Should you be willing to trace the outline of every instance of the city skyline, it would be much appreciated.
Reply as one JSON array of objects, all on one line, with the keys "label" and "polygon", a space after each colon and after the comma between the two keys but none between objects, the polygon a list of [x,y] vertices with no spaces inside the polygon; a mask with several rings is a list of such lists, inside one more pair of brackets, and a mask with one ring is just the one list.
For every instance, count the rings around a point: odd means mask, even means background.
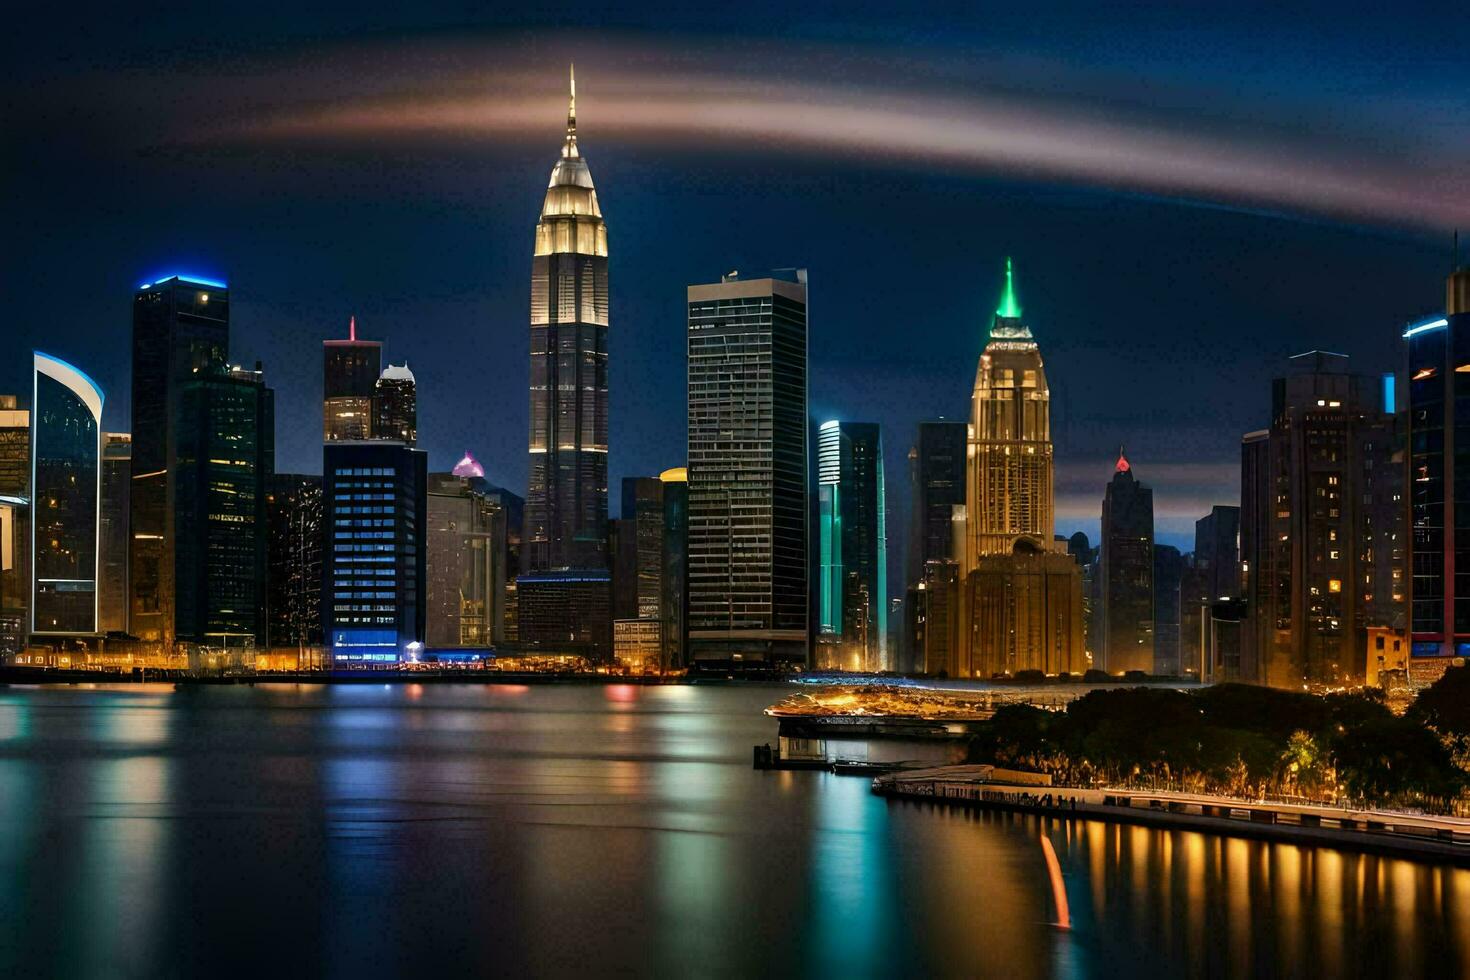
[{"label": "city skyline", "polygon": [[[79,234],[65,207],[56,225],[37,226],[34,249],[0,274],[12,287],[58,265],[97,270],[79,294],[78,333],[61,355],[86,364],[110,395],[106,429],[126,430],[126,373],[118,352],[89,349],[108,326],[120,330],[126,293],[161,269],[219,276],[233,287],[240,362],[263,360],[281,397],[280,469],[314,472],[315,439],[299,415],[316,397],[305,353],[356,313],[364,329],[469,406],[473,428],[440,401],[424,398],[421,443],[441,469],[472,447],[499,486],[525,487],[524,400],[509,397],[524,339],[523,258],[527,195],[543,184],[544,144],[555,138],[562,67],[574,54],[582,65],[585,120],[598,141],[599,177],[619,189],[607,206],[623,247],[613,261],[612,321],[609,482],[664,469],[680,424],[655,393],[680,387],[681,288],[731,266],[809,265],[827,300],[813,323],[812,414],[820,418],[864,418],[863,393],[880,397],[888,473],[899,473],[919,419],[965,416],[964,391],[990,301],[993,269],[1009,253],[1026,276],[1028,313],[1047,327],[1048,368],[1062,397],[1054,406],[1058,532],[1096,531],[1096,484],[1107,477],[1112,448],[1125,441],[1156,487],[1160,541],[1188,548],[1194,520],[1216,503],[1232,503],[1238,434],[1263,425],[1263,389],[1283,358],[1313,347],[1342,348],[1366,369],[1398,359],[1396,328],[1435,307],[1450,247],[1442,224],[1305,210],[1287,201],[1243,203],[1204,189],[1185,196],[1009,167],[931,166],[874,149],[794,148],[777,140],[738,152],[678,130],[663,140],[631,128],[625,112],[630,73],[611,62],[633,42],[620,35],[599,49],[573,36],[538,67],[485,73],[481,93],[507,93],[521,120],[487,139],[458,144],[437,134],[386,134],[386,150],[343,139],[288,143],[307,165],[300,172],[271,167],[234,187],[219,183],[239,168],[218,145],[179,141],[172,133],[189,112],[181,105],[145,146],[122,142],[123,169],[142,178],[135,196],[152,205],[158,220],[130,222],[137,248],[117,249],[112,208]],[[843,215],[853,197],[890,200],[914,215],[942,205],[981,230],[931,272],[975,287],[941,296],[928,347],[902,344],[898,297],[854,298],[856,277],[908,272],[920,231],[863,208],[870,232]],[[994,92],[996,69],[966,71],[955,50],[935,54],[928,91],[958,77],[974,92]],[[1093,368],[1115,378],[1151,377],[1171,418],[1128,389],[1102,400],[1084,380]],[[784,218],[780,255],[741,217],[758,193]],[[219,215],[208,227],[190,225],[176,195],[180,181],[212,199]],[[20,344],[48,348],[44,319],[16,287]],[[444,82],[398,50],[394,74],[410,93]],[[1140,72],[1175,82],[1156,39],[1140,41]],[[455,358],[453,337],[483,336],[495,345],[485,356]],[[1225,343],[1259,353],[1219,369],[1208,356]],[[505,42],[492,36],[468,40],[455,65]],[[1230,103],[1246,118],[1273,114],[1247,92]],[[848,271],[833,257],[843,238],[865,246]],[[1426,145],[1425,122],[1400,122],[1405,147]],[[302,203],[329,177],[346,179],[322,204]],[[48,178],[35,182],[36,201],[53,201],[61,185]],[[1032,73],[1020,74],[1034,101],[1046,94]],[[889,503],[903,514],[908,488],[897,486]],[[45,94],[46,105],[67,104],[68,88]],[[618,360],[619,347],[647,350],[646,358]],[[411,162],[394,150],[423,140]],[[174,70],[163,62],[150,78],[155,86]],[[882,51],[865,47],[859,62],[882,61]],[[1,375],[3,390],[20,390],[23,380]],[[1316,91],[1313,104],[1335,105],[1331,93]],[[1303,253],[1321,257],[1308,268],[1293,263]],[[790,67],[774,77],[811,81]],[[841,343],[854,326],[865,344]],[[1246,240],[1258,254],[1231,255]]]}]

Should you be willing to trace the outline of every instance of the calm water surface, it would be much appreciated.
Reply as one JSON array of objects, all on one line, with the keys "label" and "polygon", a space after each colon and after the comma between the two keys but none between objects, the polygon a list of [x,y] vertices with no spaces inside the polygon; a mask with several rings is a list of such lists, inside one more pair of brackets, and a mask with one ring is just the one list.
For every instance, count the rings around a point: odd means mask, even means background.
[{"label": "calm water surface", "polygon": [[[1094,823],[964,812],[873,798],[864,778],[752,771],[750,746],[776,737],[760,709],[786,693],[781,687],[260,686],[252,687],[0,688],[0,976],[400,976],[503,975],[985,976],[1446,974],[1470,972],[1470,872],[1351,854]],[[1041,837],[1055,848],[1070,919],[1062,927]]]}]

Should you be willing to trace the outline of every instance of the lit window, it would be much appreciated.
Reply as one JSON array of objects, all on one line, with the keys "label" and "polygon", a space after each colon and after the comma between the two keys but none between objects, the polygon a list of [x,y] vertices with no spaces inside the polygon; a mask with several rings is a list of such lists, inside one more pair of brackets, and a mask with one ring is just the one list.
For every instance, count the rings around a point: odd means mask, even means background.
[{"label": "lit window", "polygon": [[1341,580],[1337,579],[1330,579],[1328,584],[1329,592],[1336,593],[1341,593]]}]

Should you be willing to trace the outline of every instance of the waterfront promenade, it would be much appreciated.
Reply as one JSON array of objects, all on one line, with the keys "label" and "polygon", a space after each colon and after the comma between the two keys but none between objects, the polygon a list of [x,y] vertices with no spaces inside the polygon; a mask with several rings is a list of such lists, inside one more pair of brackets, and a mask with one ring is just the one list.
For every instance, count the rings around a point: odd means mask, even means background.
[{"label": "waterfront promenade", "polygon": [[1108,788],[1090,789],[995,781],[990,765],[963,765],[888,773],[873,779],[873,793],[889,798],[936,802],[964,807],[1054,814],[1058,816],[1194,830],[1224,835],[1332,847],[1363,852],[1448,862],[1470,867],[1470,819],[1411,813],[1233,799],[1177,792]]}]

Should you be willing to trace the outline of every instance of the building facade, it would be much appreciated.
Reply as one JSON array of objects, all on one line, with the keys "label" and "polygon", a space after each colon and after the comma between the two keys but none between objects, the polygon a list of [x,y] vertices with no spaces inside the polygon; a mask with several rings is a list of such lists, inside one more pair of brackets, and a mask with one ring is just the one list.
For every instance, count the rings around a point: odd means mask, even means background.
[{"label": "building facade", "polygon": [[382,345],[380,341],[359,340],[356,335],[355,316],[349,320],[349,338],[323,340],[323,442],[367,440],[374,437],[375,397],[381,372]]},{"label": "building facade", "polygon": [[[895,667],[902,672],[935,672],[946,667],[927,668],[926,661],[947,664],[949,648],[959,639],[943,632],[951,618],[936,608],[934,616],[927,607],[936,602],[957,610],[959,594],[941,596],[932,590],[958,582],[957,576],[929,563],[961,565],[966,545],[963,538],[966,494],[968,424],[962,421],[937,420],[920,422],[909,455],[911,498],[911,520],[905,568],[904,621],[903,639]],[[956,541],[956,515],[961,534]]]},{"label": "building facade", "polygon": [[426,645],[431,649],[447,647],[490,647],[504,643],[507,514],[497,498],[482,491],[484,479],[438,473],[430,475],[427,497],[428,584],[427,593]]},{"label": "building facade", "polygon": [[410,446],[417,445],[417,414],[416,381],[406,362],[402,365],[389,365],[382,373],[375,385],[373,408],[374,412],[373,437],[398,441]]},{"label": "building facade", "polygon": [[1155,672],[1155,640],[1154,539],[1152,491],[1137,480],[1128,461],[1121,452],[1113,476],[1106,489],[1102,508],[1099,575],[1102,601],[1100,611],[1100,668],[1114,674],[1130,671]]},{"label": "building facade", "polygon": [[771,278],[745,280],[732,273],[716,283],[688,287],[688,659],[775,663],[806,663],[809,639],[807,428],[807,289],[805,269],[791,280]]},{"label": "building facade", "polygon": [[1040,671],[1047,674],[1079,673],[1087,668],[1083,654],[1081,580],[1076,563],[1069,554],[1037,549],[1028,539],[1022,539],[1010,554],[983,555],[967,580],[969,607],[969,662],[960,664],[960,676],[986,678],[1001,674],[1014,675],[1022,671]]},{"label": "building facade", "polygon": [[19,399],[14,395],[2,395],[0,399],[0,656],[14,654],[25,647],[29,627],[30,555],[29,516],[30,488],[30,412],[18,407]]},{"label": "building facade", "polygon": [[1470,535],[1459,529],[1470,525],[1470,454],[1460,446],[1470,447],[1470,421],[1458,407],[1470,399],[1470,320],[1470,265],[1456,270],[1447,280],[1445,315],[1414,324],[1404,331],[1408,357],[1408,454],[1410,521],[1410,680],[1438,672],[1450,657],[1470,655]]},{"label": "building facade", "polygon": [[421,652],[425,635],[427,454],[400,443],[384,440],[338,441],[324,445],[322,625],[334,668],[390,667]]},{"label": "building facade", "polygon": [[1182,669],[1182,615],[1183,585],[1187,567],[1184,555],[1172,546],[1155,544],[1153,551],[1153,582],[1154,656],[1153,673],[1166,677],[1180,676]]},{"label": "building facade", "polygon": [[103,433],[102,482],[99,544],[100,550],[99,599],[100,631],[104,633],[127,633],[129,606],[128,563],[129,531],[128,526],[131,483],[131,435],[127,433]]},{"label": "building facade", "polygon": [[268,647],[300,650],[322,646],[321,591],[323,576],[323,505],[321,476],[306,474],[271,474],[266,495],[267,538],[268,542],[267,605]]},{"label": "building facade", "polygon": [[31,465],[32,507],[31,536],[32,575],[29,598],[30,634],[35,639],[97,635],[100,621],[98,584],[100,555],[99,534],[101,492],[101,422],[104,393],[89,377],[65,361],[37,351],[33,358]]},{"label": "building facade", "polygon": [[837,641],[823,646],[837,651],[835,663],[817,663],[820,668],[877,671],[888,669],[888,620],[886,503],[881,434],[878,424],[834,421],[823,422],[818,432],[818,530],[820,559],[818,617],[818,632]]},{"label": "building facade", "polygon": [[[1246,436],[1242,450],[1241,563],[1248,601],[1240,663],[1246,679],[1273,686],[1299,689],[1304,684],[1340,685],[1361,682],[1365,668],[1366,631],[1369,626],[1402,624],[1405,591],[1402,580],[1403,465],[1396,419],[1380,377],[1349,373],[1344,355],[1315,351],[1292,358],[1290,374],[1273,382],[1271,428]],[[1400,583],[1386,593],[1373,585],[1378,580]]]},{"label": "building facade", "polygon": [[259,647],[267,644],[267,490],[274,467],[274,399],[258,364],[254,370],[217,366],[203,371],[181,387],[176,431],[175,522],[178,538],[175,547],[175,640],[203,648],[224,650]]},{"label": "building facade", "polygon": [[229,290],[224,282],[186,275],[169,275],[141,286],[134,294],[131,385],[132,485],[130,490],[129,631],[135,636],[171,647],[175,636],[176,477],[179,472],[177,423],[183,388],[199,373],[227,363],[229,333]]}]

